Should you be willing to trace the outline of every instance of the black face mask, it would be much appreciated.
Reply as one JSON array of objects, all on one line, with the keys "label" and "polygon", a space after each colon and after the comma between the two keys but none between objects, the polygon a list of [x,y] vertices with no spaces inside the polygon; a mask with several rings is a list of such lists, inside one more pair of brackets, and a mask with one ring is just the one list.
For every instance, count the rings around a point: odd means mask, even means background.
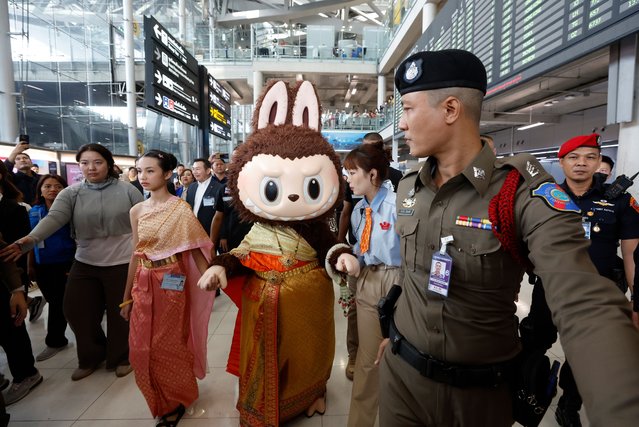
[{"label": "black face mask", "polygon": [[608,175],[599,172],[595,172],[593,175],[593,183],[596,184],[602,184],[606,182],[608,178]]}]

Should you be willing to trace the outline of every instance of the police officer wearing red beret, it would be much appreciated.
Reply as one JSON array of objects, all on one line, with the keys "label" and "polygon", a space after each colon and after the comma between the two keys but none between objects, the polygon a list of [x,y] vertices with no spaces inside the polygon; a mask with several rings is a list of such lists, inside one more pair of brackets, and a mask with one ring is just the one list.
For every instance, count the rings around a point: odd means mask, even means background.
[{"label": "police officer wearing red beret", "polygon": [[[639,241],[639,205],[631,195],[625,192],[612,200],[604,195],[610,185],[593,178],[601,163],[600,135],[594,134],[573,137],[562,145],[558,153],[560,165],[566,178],[561,186],[581,209],[582,223],[586,238],[592,241],[588,251],[591,258],[600,275],[615,281],[624,294],[633,280],[635,267],[633,259],[633,253]],[[563,391],[556,412],[556,419],[560,426],[566,427],[581,426],[579,411],[582,401],[569,365],[565,363],[562,368],[559,384]],[[616,254],[620,242],[623,261]]]},{"label": "police officer wearing red beret", "polygon": [[[585,239],[579,209],[532,155],[523,154],[498,160],[488,145],[481,143],[479,129],[481,107],[487,84],[485,67],[474,54],[457,49],[414,53],[399,65],[394,81],[402,97],[403,115],[399,123],[412,156],[428,158],[420,169],[406,174],[398,187],[396,231],[401,235],[401,294],[397,300],[386,346],[381,348],[379,414],[381,427],[442,426],[478,426],[504,427],[513,425],[511,392],[507,380],[512,362],[521,349],[514,301],[525,271],[515,247],[525,248],[534,273],[543,281],[548,303],[593,426],[634,427],[639,419],[639,371],[636,367],[639,350],[639,334],[632,324],[630,305],[610,280],[599,275],[588,254],[589,241]],[[446,272],[443,278],[430,273],[438,261]]]}]

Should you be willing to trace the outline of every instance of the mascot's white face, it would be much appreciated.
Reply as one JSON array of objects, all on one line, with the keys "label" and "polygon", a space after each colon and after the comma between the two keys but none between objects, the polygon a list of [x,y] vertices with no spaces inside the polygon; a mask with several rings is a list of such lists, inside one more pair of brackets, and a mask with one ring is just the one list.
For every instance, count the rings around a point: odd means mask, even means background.
[{"label": "mascot's white face", "polygon": [[333,208],[339,198],[341,181],[338,157],[320,132],[321,120],[319,100],[312,83],[305,81],[291,88],[282,80],[271,84],[257,103],[253,119],[254,131],[239,150],[239,160],[232,169],[229,182],[233,195],[251,215],[268,221],[289,223],[319,219]]},{"label": "mascot's white face", "polygon": [[334,205],[339,189],[340,182],[335,170],[335,166],[329,157],[324,155],[316,155],[292,160],[266,154],[260,154],[253,157],[251,161],[246,164],[238,176],[239,197],[243,205],[257,216],[279,221],[296,221],[312,219],[326,212]]}]

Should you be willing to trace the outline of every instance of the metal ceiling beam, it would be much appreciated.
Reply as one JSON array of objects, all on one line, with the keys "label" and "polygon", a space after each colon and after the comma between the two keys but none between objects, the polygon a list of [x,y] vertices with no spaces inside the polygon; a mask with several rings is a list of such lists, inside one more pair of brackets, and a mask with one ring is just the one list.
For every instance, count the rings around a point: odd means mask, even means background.
[{"label": "metal ceiling beam", "polygon": [[373,11],[377,14],[378,18],[378,19],[382,20],[383,16],[384,16],[382,12],[372,1],[368,1],[366,4],[370,7],[372,11]]},{"label": "metal ceiling beam", "polygon": [[217,19],[217,23],[221,25],[231,26],[247,24],[266,21],[279,20],[287,21],[327,12],[331,12],[336,10],[367,3],[362,0],[349,1],[327,0],[320,1],[292,7],[288,8],[272,10],[268,9],[261,9],[238,12],[231,13]]},{"label": "metal ceiling beam", "polygon": [[370,17],[364,12],[355,7],[351,7],[350,10],[351,10],[368,21],[380,26],[384,25],[379,21],[375,19]]}]

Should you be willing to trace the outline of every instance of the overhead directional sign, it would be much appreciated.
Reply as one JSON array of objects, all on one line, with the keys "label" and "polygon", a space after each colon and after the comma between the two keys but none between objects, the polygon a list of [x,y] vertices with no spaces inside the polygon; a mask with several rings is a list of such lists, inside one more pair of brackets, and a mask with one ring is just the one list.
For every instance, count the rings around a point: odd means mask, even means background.
[{"label": "overhead directional sign", "polygon": [[155,40],[158,44],[168,50],[172,55],[175,58],[194,72],[197,73],[198,65],[197,60],[160,24],[152,17],[145,17],[145,34],[148,41],[149,36]]},{"label": "overhead directional sign", "polygon": [[217,107],[229,116],[231,115],[231,110],[230,105],[214,92],[210,91],[209,93],[210,103]]},{"label": "overhead directional sign", "polygon": [[162,69],[170,74],[175,78],[180,80],[193,90],[197,89],[199,86],[197,72],[194,72],[169,54],[170,53],[161,47],[153,44],[152,42],[146,45],[146,51],[147,65],[149,58],[152,58],[151,63],[155,69]]},{"label": "overhead directional sign", "polygon": [[153,74],[154,79],[154,83],[164,89],[196,107],[199,107],[199,96],[186,86],[180,84],[179,80],[171,78],[171,76],[166,73],[158,69],[157,68]]},{"label": "overhead directional sign", "polygon": [[211,121],[210,124],[210,132],[217,136],[227,140],[231,140],[231,133],[230,129],[227,128],[218,124],[218,123]]},{"label": "overhead directional sign", "polygon": [[226,102],[230,104],[231,98],[231,96],[229,92],[214,78],[210,75],[209,76],[209,86],[213,88],[213,90],[223,97]]},{"label": "overhead directional sign", "polygon": [[192,125],[200,127],[200,113],[201,95],[198,64],[193,56],[160,24],[152,17],[144,17],[146,63],[145,70],[145,103],[147,107]]},{"label": "overhead directional sign", "polygon": [[161,112],[172,116],[182,121],[198,127],[200,123],[199,113],[199,109],[194,107],[189,104],[178,99],[167,92],[157,88],[154,91],[153,105],[148,106]]},{"label": "overhead directional sign", "polygon": [[231,95],[218,81],[209,74],[208,77],[209,104],[208,112],[209,118],[209,131],[215,135],[225,139],[231,139],[231,110],[230,105]]}]

